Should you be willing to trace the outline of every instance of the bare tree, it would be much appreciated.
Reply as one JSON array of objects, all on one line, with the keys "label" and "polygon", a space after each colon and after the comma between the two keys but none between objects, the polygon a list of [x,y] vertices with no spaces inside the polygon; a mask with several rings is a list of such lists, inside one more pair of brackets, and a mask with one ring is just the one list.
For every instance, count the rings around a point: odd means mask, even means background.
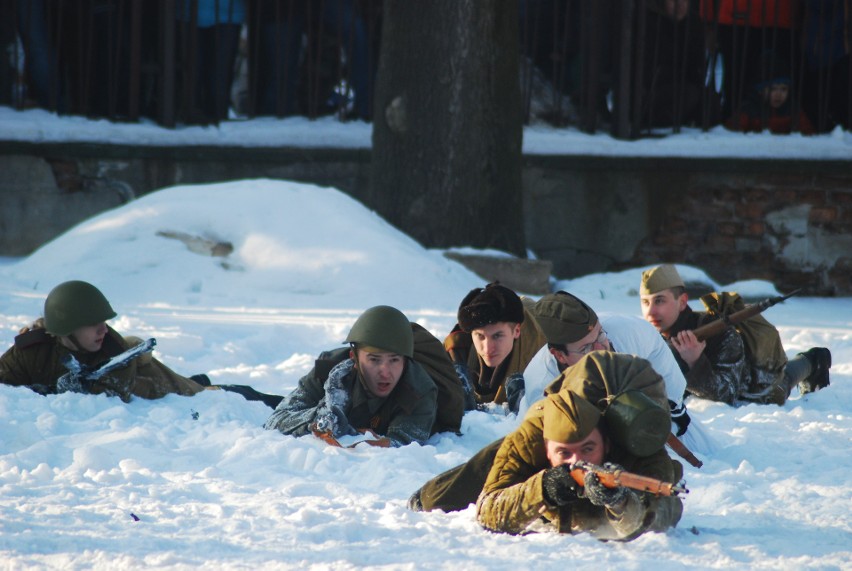
[{"label": "bare tree", "polygon": [[522,111],[519,81],[518,0],[386,0],[384,4],[382,46],[377,79],[374,112],[371,204],[392,223],[428,247],[469,246],[495,248],[519,254],[525,252],[521,184]]}]

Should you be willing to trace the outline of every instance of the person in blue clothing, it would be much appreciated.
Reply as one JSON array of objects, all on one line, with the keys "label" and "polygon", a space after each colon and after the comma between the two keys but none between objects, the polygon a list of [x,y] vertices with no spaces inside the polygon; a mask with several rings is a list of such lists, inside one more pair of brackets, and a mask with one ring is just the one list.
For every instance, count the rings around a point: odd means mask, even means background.
[{"label": "person in blue clothing", "polygon": [[184,102],[189,107],[184,110],[185,121],[191,123],[215,123],[228,118],[230,91],[233,80],[233,71],[242,26],[246,18],[246,8],[244,0],[182,0],[178,5],[177,19],[181,24],[181,35],[184,54],[184,66],[191,70],[190,79],[184,88]]}]

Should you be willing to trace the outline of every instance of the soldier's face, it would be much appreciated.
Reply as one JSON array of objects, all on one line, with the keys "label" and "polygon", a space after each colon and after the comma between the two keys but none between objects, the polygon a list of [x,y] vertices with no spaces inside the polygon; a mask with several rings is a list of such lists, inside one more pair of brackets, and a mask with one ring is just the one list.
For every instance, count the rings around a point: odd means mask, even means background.
[{"label": "soldier's face", "polygon": [[576,342],[564,345],[564,350],[549,349],[551,353],[555,357],[560,368],[562,370],[575,364],[584,356],[592,351],[598,350],[607,351],[611,350],[610,342],[602,328],[602,326],[599,322],[585,337]]},{"label": "soldier's face", "polygon": [[685,309],[688,299],[686,293],[676,297],[670,289],[652,294],[644,295],[640,295],[643,317],[665,336],[677,319],[681,311]]},{"label": "soldier's face", "polygon": [[[90,352],[96,352],[101,349],[107,330],[106,323],[102,323],[94,325],[81,327],[75,330],[72,334],[78,348]],[[69,348],[75,349],[73,346]]]},{"label": "soldier's face", "polygon": [[472,330],[471,335],[474,346],[478,354],[488,367],[494,368],[501,364],[506,357],[511,353],[514,342],[520,335],[520,324],[505,322],[499,322]]},{"label": "soldier's face", "polygon": [[355,351],[355,358],[356,367],[361,373],[366,388],[373,396],[383,398],[388,396],[393,390],[399,381],[403,373],[405,364],[405,358],[399,354],[383,352],[368,352],[363,351]]},{"label": "soldier's face", "polygon": [[580,442],[568,444],[554,441],[546,440],[546,456],[552,467],[562,464],[573,464],[580,460],[599,465],[603,463],[606,452],[606,443],[602,434],[598,428],[595,428],[586,439]]}]

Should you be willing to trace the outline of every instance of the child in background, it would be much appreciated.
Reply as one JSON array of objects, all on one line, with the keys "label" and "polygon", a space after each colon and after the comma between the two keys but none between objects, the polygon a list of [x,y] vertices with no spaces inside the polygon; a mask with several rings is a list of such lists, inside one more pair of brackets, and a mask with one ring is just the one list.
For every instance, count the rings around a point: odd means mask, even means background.
[{"label": "child in background", "polygon": [[[767,128],[772,134],[790,134],[794,129],[792,104],[791,100],[791,75],[787,66],[777,60],[771,60],[766,71],[768,79],[755,82],[752,96],[745,101],[738,112],[725,122],[725,127],[731,130],[746,132],[760,132]],[[817,130],[802,109],[796,109],[797,119],[796,130],[806,135],[814,134]]]}]

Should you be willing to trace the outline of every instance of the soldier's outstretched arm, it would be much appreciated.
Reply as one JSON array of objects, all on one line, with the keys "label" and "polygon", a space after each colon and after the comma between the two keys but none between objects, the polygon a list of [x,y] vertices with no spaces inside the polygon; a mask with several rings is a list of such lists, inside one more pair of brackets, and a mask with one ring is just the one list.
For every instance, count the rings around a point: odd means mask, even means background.
[{"label": "soldier's outstretched arm", "polygon": [[282,400],[265,423],[264,428],[271,430],[277,430],[287,435],[302,436],[311,432],[309,426],[315,420],[323,395],[322,386],[315,377],[314,370],[300,379],[298,386]]}]

